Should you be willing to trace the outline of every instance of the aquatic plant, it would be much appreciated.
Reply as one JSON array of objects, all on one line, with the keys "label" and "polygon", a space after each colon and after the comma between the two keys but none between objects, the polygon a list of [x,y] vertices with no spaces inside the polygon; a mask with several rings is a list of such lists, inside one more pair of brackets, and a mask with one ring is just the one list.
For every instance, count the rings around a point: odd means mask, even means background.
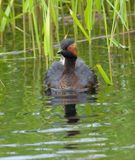
[{"label": "aquatic plant", "polygon": [[3,84],[2,80],[0,80],[0,84],[4,87],[5,87],[4,82]]},{"label": "aquatic plant", "polygon": [[[112,76],[111,53],[111,49],[113,46],[125,48],[125,44],[119,40],[115,35],[118,35],[120,30],[129,32],[130,27],[129,23],[128,12],[134,11],[135,7],[130,5],[134,2],[131,0],[101,0],[85,0],[87,1],[79,0],[71,0],[73,1],[65,0],[25,0],[21,1],[7,0],[0,0],[0,45],[3,46],[5,45],[5,41],[6,35],[10,32],[12,36],[13,42],[16,41],[16,35],[21,34],[23,37],[23,50],[32,49],[35,57],[37,48],[40,56],[44,55],[46,62],[46,66],[54,58],[53,47],[54,42],[59,43],[60,39],[63,39],[66,34],[73,34],[76,40],[85,38],[91,44],[94,39],[98,36],[98,38],[102,38],[104,33],[106,40],[106,45],[108,49],[108,57],[110,77],[110,81],[112,82]],[[104,31],[98,35],[97,32],[95,35],[95,26],[99,24],[99,30],[104,27]],[[67,25],[73,26],[74,30],[70,31],[69,26],[67,29],[65,20],[69,24]],[[130,36],[128,33],[128,46],[130,49]],[[133,23],[131,17],[130,20],[131,28]],[[129,59],[133,59],[133,55],[131,54]],[[72,17],[74,23],[71,23],[71,17]],[[82,37],[80,37],[80,30],[82,33]],[[25,53],[24,51],[24,56],[28,56]]]}]

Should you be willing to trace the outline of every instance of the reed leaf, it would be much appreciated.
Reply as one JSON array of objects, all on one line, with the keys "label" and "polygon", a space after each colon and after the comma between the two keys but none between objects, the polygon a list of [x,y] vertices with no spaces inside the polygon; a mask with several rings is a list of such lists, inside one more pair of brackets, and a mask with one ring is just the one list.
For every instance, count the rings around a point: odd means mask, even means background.
[{"label": "reed leaf", "polygon": [[31,11],[29,12],[31,12],[34,6],[33,1],[34,0],[25,0],[23,6],[23,13]]},{"label": "reed leaf", "polygon": [[59,15],[59,11],[58,7],[59,3],[59,0],[51,0],[50,3],[50,14],[52,21],[54,24],[56,28],[56,33],[57,41],[59,42],[60,41],[59,38],[59,19],[58,21]]},{"label": "reed leaf", "polygon": [[5,87],[4,82],[3,84],[2,80],[0,80],[1,85],[4,87]]},{"label": "reed leaf", "polygon": [[[108,0],[106,0],[110,6],[114,9],[114,12],[116,12],[122,23],[128,31],[128,27],[125,22],[123,18],[120,14],[118,10],[117,11],[116,7],[114,7],[112,3]],[[115,3],[120,3],[118,2],[120,1],[116,0]],[[122,1],[123,1],[124,0],[122,0]]]},{"label": "reed leaf", "polygon": [[0,32],[3,32],[5,29],[6,25],[8,21],[8,18],[10,14],[12,5],[13,5],[14,0],[10,0],[10,1],[6,9],[4,14],[6,15],[2,17],[4,18],[1,19]]},{"label": "reed leaf", "polygon": [[129,28],[128,23],[127,10],[126,4],[126,0],[122,0],[121,2],[120,0],[120,14],[125,23],[127,27],[127,31]]},{"label": "reed leaf", "polygon": [[115,45],[116,47],[121,48],[128,48],[124,45],[123,45],[120,43],[115,39],[111,39],[111,43]]},{"label": "reed leaf", "polygon": [[95,8],[97,11],[101,11],[101,0],[95,0]]},{"label": "reed leaf", "polygon": [[104,70],[100,64],[95,65],[97,66],[99,72],[104,80],[107,84],[112,85],[112,83],[110,79],[108,77]]},{"label": "reed leaf", "polygon": [[[114,7],[113,20],[111,31],[110,44],[110,46],[112,46],[113,38],[114,38],[114,34],[116,29],[117,23],[117,14],[118,13],[114,12],[119,10],[119,1],[117,0],[114,2]],[[115,44],[114,42],[113,44]]]},{"label": "reed leaf", "polygon": [[107,44],[108,50],[108,54],[109,68],[109,72],[111,81],[112,83],[112,68],[111,59],[110,50],[110,46],[108,34],[108,27],[107,22],[105,9],[104,4],[102,1],[102,6],[103,10],[104,20],[105,29]]},{"label": "reed leaf", "polygon": [[74,13],[70,8],[70,13],[74,21],[80,29],[88,41],[90,42],[90,38],[88,34],[85,30],[84,28]]},{"label": "reed leaf", "polygon": [[[78,4],[78,0],[74,0],[76,1],[72,1],[72,11],[75,12],[73,13],[77,15],[77,11],[79,3]],[[74,35],[76,41],[77,39],[78,33],[78,29],[76,24],[74,22],[73,24],[74,30]]]},{"label": "reed leaf", "polygon": [[52,55],[51,40],[51,30],[50,21],[51,23],[50,16],[50,3],[49,6],[47,10],[46,21],[44,23],[44,51],[45,57],[49,57],[49,61],[50,60],[53,58]]},{"label": "reed leaf", "polygon": [[38,24],[36,16],[34,10],[32,10],[32,14],[33,20],[34,25],[35,37],[37,44],[40,55],[41,54],[41,50],[40,41],[40,37],[39,39],[40,35],[39,37],[38,26]]},{"label": "reed leaf", "polygon": [[56,27],[58,26],[58,0],[51,0],[50,3],[51,17]]},{"label": "reed leaf", "polygon": [[87,0],[87,5],[84,13],[85,19],[86,28],[87,28],[89,32],[92,30],[93,21],[92,18],[92,9],[93,1],[91,0]]}]

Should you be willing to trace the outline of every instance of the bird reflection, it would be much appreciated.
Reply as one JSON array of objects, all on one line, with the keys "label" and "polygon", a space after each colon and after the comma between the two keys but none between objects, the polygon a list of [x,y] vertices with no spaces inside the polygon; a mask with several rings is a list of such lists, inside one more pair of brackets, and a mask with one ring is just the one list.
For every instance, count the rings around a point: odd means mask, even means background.
[{"label": "bird reflection", "polygon": [[76,105],[77,104],[68,104],[64,105],[65,118],[67,119],[67,123],[70,123],[68,124],[73,123],[77,123],[79,121],[79,117],[77,116]]},{"label": "bird reflection", "polygon": [[[65,105],[64,106],[64,111],[65,115],[63,116],[67,119],[67,123],[70,124],[74,124],[78,122],[79,120],[79,116],[77,114],[76,108],[76,104],[67,104]],[[72,131],[67,131],[67,135],[68,137],[76,135],[80,133],[80,131],[76,130],[70,130]]]},{"label": "bird reflection", "polygon": [[[66,120],[67,124],[74,125],[76,125],[79,121],[80,119],[77,113],[76,105],[79,104],[91,103],[95,102],[97,98],[96,99],[96,95],[95,97],[94,94],[89,95],[87,92],[81,92],[83,93],[77,92],[73,92],[69,91],[71,92],[64,92],[64,95],[63,93],[57,94],[54,92],[55,93],[51,93],[51,97],[49,94],[48,96],[52,99],[49,99],[49,103],[47,104],[54,105],[62,105],[64,108],[64,116]],[[68,131],[67,132],[66,136],[68,137],[78,135],[76,134],[80,134],[80,131],[78,130],[73,130],[75,129]]]},{"label": "bird reflection", "polygon": [[77,104],[81,104],[90,103],[96,101],[96,97],[92,95],[90,95],[87,93],[74,93],[70,94],[71,93],[64,95],[59,95],[51,94],[51,97],[49,94],[48,96],[52,98],[50,99],[49,104],[54,105],[63,105],[66,107],[64,108],[68,108],[65,106],[71,106],[71,108]]}]

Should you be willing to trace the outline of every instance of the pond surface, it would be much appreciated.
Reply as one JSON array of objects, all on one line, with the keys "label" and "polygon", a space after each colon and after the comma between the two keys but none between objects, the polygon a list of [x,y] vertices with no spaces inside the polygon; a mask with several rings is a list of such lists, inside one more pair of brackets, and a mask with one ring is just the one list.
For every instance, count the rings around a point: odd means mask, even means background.
[{"label": "pond surface", "polygon": [[[103,48],[100,39],[99,41],[95,41],[91,49],[91,55],[89,55],[88,44],[85,42],[78,44],[80,57],[89,65],[90,63],[94,68],[98,76],[99,84],[97,95],[82,95],[81,102],[76,98],[72,104],[64,104],[64,100],[62,101],[45,95],[43,81],[45,70],[45,61],[39,58],[31,58],[32,55],[24,59],[24,55],[13,55],[0,57],[0,78],[6,87],[4,87],[0,83],[0,160],[20,160],[35,159],[80,160],[99,159],[108,160],[135,160],[135,79],[135,64],[129,57],[130,51],[123,49],[114,49],[112,55],[113,79],[114,85],[110,86],[106,85],[94,65],[98,63],[102,64],[103,68],[108,72],[107,50]],[[131,47],[134,51],[134,46]]]}]

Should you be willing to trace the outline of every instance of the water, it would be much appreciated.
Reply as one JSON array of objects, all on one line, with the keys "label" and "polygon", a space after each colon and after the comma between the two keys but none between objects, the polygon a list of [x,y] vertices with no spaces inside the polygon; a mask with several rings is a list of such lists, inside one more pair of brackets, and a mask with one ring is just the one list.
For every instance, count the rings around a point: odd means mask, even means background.
[{"label": "water", "polygon": [[[0,58],[0,78],[6,87],[3,87],[0,83],[0,160],[21,160],[34,159],[73,160],[71,159],[80,160],[99,159],[108,160],[135,160],[135,129],[134,125],[135,109],[135,77],[134,73],[135,65],[129,58],[129,54],[130,52],[123,49],[116,50],[114,49],[112,54],[113,76],[114,85],[110,86],[106,85],[96,70],[99,81],[99,86],[98,93],[95,95],[84,96],[81,102],[77,99],[71,104],[62,105],[64,103],[53,97],[49,97],[44,94],[43,79],[45,71],[45,62],[39,58],[26,58],[22,55],[13,55]],[[92,52],[93,62],[88,56],[88,45],[86,42],[79,44],[79,55],[85,60],[87,64],[92,63],[94,67],[96,63],[100,63],[107,72],[108,70],[107,55],[107,50],[102,48],[101,49],[100,41],[96,41],[91,50]]]}]

